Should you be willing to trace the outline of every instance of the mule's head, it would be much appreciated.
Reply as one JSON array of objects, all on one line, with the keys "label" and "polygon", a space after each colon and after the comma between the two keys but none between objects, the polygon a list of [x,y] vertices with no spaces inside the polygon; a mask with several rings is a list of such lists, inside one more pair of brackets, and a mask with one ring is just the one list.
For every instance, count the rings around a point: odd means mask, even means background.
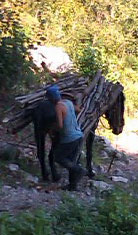
[{"label": "mule's head", "polygon": [[112,133],[118,135],[121,133],[122,133],[125,121],[124,123],[124,104],[125,98],[123,92],[121,92],[117,98],[114,104],[106,111],[105,116],[107,119],[111,129],[112,129]]}]

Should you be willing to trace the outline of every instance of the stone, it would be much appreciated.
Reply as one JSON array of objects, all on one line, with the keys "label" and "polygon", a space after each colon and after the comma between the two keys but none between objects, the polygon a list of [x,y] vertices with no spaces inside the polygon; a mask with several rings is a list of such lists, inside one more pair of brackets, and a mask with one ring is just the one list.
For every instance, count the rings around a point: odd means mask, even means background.
[{"label": "stone", "polygon": [[39,68],[42,68],[42,62],[45,63],[46,66],[51,72],[56,73],[58,72],[63,73],[68,71],[72,69],[73,64],[69,57],[69,55],[65,52],[63,48],[54,46],[50,46],[34,45],[34,47],[33,49],[29,49],[29,52],[35,65]]},{"label": "stone", "polygon": [[115,154],[116,151],[113,146],[107,146],[104,148],[104,152],[105,151],[109,154]]},{"label": "stone", "polygon": [[120,176],[111,176],[111,180],[115,182],[120,182],[127,183],[128,181],[128,179]]},{"label": "stone", "polygon": [[100,154],[101,157],[105,159],[109,158],[108,153],[106,151],[102,150]]},{"label": "stone", "polygon": [[107,191],[113,189],[113,186],[109,184],[105,183],[107,182],[101,181],[92,181],[92,186],[100,190],[100,192],[107,190]]},{"label": "stone", "polygon": [[118,152],[116,154],[116,158],[121,159],[122,157],[122,153]]},{"label": "stone", "polygon": [[98,174],[102,174],[105,173],[105,170],[103,166],[99,165],[96,167],[96,171]]},{"label": "stone", "polygon": [[110,140],[104,137],[103,138],[104,145],[108,146],[112,145],[111,144]]},{"label": "stone", "polygon": [[4,190],[8,190],[12,189],[12,187],[8,185],[4,185],[2,189]]},{"label": "stone", "polygon": [[87,196],[91,196],[91,192],[87,190],[86,193]]},{"label": "stone", "polygon": [[19,157],[20,153],[20,151],[17,147],[12,145],[13,144],[8,144],[3,142],[1,143],[0,144],[0,159],[5,160],[15,160]]},{"label": "stone", "polygon": [[26,176],[26,181],[28,181],[34,183],[38,183],[39,180],[37,176],[33,176],[29,174]]},{"label": "stone", "polygon": [[116,169],[113,171],[113,175],[119,176],[123,176],[124,175],[123,171],[119,169]]},{"label": "stone", "polygon": [[9,164],[8,167],[11,171],[18,171],[19,170],[19,166],[16,164]]}]

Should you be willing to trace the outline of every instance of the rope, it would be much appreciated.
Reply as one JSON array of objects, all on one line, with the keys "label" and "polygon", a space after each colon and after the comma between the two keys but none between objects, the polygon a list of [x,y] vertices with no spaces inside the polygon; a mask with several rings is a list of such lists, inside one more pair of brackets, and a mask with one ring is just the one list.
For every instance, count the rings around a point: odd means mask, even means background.
[{"label": "rope", "polygon": [[101,120],[101,119],[100,117],[100,122],[105,129],[110,130],[111,128],[109,126],[109,128],[105,126]]}]

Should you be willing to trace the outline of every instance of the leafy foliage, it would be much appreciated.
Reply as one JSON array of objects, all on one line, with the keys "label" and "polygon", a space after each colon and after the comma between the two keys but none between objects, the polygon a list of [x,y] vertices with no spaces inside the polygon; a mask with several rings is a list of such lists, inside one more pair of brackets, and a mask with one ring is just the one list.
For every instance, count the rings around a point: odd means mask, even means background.
[{"label": "leafy foliage", "polygon": [[97,219],[99,219],[100,223],[105,224],[106,224],[106,229],[110,235],[117,234],[126,235],[137,234],[138,230],[137,223],[137,215],[138,209],[137,204],[137,200],[131,196],[123,192],[119,191],[118,191],[116,192],[115,192],[104,201],[98,206],[99,210],[99,214]]},{"label": "leafy foliage", "polygon": [[87,76],[94,77],[96,73],[99,69],[104,70],[104,63],[102,63],[102,57],[101,52],[97,49],[99,48],[92,48],[92,47],[87,45],[85,48],[83,44],[82,48],[78,49],[76,53],[75,63],[78,70],[83,74]]},{"label": "leafy foliage", "polygon": [[0,230],[1,234],[6,235],[10,235],[15,234],[20,235],[24,234],[29,235],[40,235],[44,234],[51,235],[51,220],[50,216],[43,211],[41,210],[39,210],[34,213],[35,214],[29,213],[24,213],[18,216],[17,218],[10,216],[6,213],[5,213],[1,216],[0,217]]},{"label": "leafy foliage", "polygon": [[15,234],[20,235],[24,234],[29,235],[57,234],[55,235],[70,234],[81,235],[85,234],[90,235],[112,235],[116,234],[121,235],[136,235],[138,231],[137,221],[138,219],[138,211],[137,202],[135,198],[126,194],[125,192],[116,191],[103,200],[98,200],[94,203],[89,206],[75,199],[71,198],[68,194],[64,194],[63,202],[59,208],[55,210],[50,214],[42,210],[38,210],[33,212],[29,212],[23,213],[17,216],[11,216],[7,213],[3,213],[0,217],[0,231],[2,235],[10,235]]},{"label": "leafy foliage", "polygon": [[43,76],[40,71],[35,68],[29,61],[27,50],[30,44],[34,43],[38,43],[46,45],[51,45],[62,46],[68,52],[75,64],[76,68],[86,75],[94,76],[96,70],[101,68],[106,77],[114,81],[119,81],[124,85],[126,97],[126,110],[130,116],[138,109],[138,27],[138,4],[135,0],[127,1],[121,0],[117,1],[113,0],[97,0],[93,1],[87,0],[73,0],[61,1],[47,0],[29,0],[5,0],[0,2],[0,24],[1,28],[0,35],[0,71],[1,69],[0,85],[7,88],[15,85],[22,89],[35,82],[47,82],[48,75]]}]

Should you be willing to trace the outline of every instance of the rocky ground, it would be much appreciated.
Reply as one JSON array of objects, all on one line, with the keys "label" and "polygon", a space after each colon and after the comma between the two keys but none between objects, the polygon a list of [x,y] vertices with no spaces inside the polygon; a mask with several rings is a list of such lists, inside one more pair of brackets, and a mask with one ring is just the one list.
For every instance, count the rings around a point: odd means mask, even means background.
[{"label": "rocky ground", "polygon": [[[11,136],[7,134],[1,122],[0,129],[0,142],[3,150],[0,155],[1,160],[0,165],[0,213],[6,211],[15,214],[21,211],[34,209],[39,207],[46,208],[49,210],[56,208],[62,203],[62,198],[65,193],[83,200],[88,203],[94,200],[98,196],[100,196],[116,187],[121,187],[138,196],[138,150],[137,139],[138,137],[137,132],[129,131],[129,136],[126,130],[112,145],[109,141],[103,137],[96,137],[94,151],[95,155],[94,168],[96,175],[93,179],[89,179],[86,175],[82,180],[79,185],[77,192],[66,192],[61,189],[61,185],[68,183],[68,175],[66,170],[60,169],[62,176],[61,180],[57,183],[53,183],[52,181],[45,183],[41,182],[39,163],[35,157],[36,150],[31,132],[27,131],[17,136]],[[82,155],[82,165],[85,161],[85,150]],[[110,170],[109,171],[111,161],[114,156],[114,160]],[[46,147],[49,148],[49,141]],[[130,141],[131,143],[131,149],[130,146]],[[8,148],[8,153],[6,152]],[[13,143],[9,144],[6,143]]]}]

